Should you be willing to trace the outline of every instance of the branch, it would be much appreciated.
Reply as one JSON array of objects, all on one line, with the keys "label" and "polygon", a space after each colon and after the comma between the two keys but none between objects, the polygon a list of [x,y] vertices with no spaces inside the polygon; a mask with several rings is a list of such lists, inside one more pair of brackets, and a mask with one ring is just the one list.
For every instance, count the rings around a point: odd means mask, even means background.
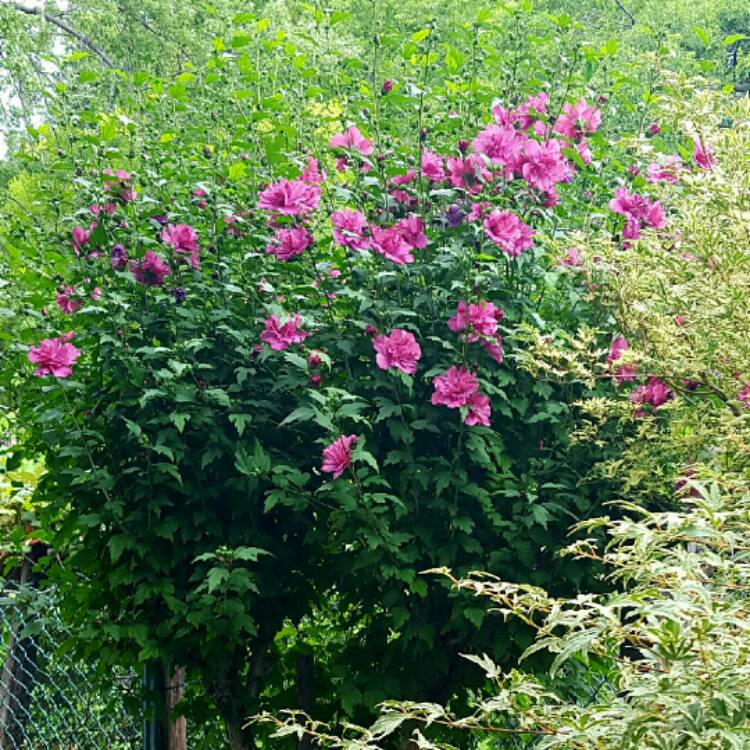
[{"label": "branch", "polygon": [[3,4],[7,4],[19,11],[26,14],[40,17],[58,28],[68,35],[74,38],[96,55],[108,68],[118,68],[105,52],[91,41],[88,37],[74,29],[59,17],[48,13],[41,8],[35,8],[20,4],[16,2],[4,0],[0,0]]},{"label": "branch", "polygon": [[625,8],[620,0],[615,0],[615,3],[620,10],[627,16],[630,21],[631,27],[636,26],[636,20],[632,13]]}]

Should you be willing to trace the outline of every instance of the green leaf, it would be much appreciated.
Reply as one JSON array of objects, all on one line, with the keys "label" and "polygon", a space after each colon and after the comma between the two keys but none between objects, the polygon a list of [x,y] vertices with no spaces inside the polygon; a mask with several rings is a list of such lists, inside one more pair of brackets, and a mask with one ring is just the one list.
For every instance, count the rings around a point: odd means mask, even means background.
[{"label": "green leaf", "polygon": [[214,567],[208,571],[206,579],[208,594],[212,593],[226,581],[229,579],[229,571],[222,567]]},{"label": "green leaf", "polygon": [[724,38],[722,42],[724,46],[730,46],[748,38],[747,34],[737,33],[728,36]]},{"label": "green leaf", "polygon": [[271,554],[267,551],[259,548],[242,546],[237,548],[233,551],[233,558],[240,560],[253,562],[257,561],[258,557],[263,555],[267,555]]},{"label": "green leaf", "polygon": [[179,433],[183,433],[186,422],[189,421],[191,415],[187,413],[180,413],[174,412],[169,415],[170,421],[174,424]]},{"label": "green leaf", "polygon": [[234,425],[240,437],[243,435],[246,426],[252,422],[252,415],[239,413],[237,414],[230,414],[229,417],[230,422]]}]

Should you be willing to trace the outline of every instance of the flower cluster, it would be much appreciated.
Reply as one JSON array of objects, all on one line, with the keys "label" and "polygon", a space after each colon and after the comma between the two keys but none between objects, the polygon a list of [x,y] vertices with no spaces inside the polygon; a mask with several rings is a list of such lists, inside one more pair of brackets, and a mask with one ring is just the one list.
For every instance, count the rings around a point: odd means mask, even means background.
[{"label": "flower cluster", "polygon": [[491,303],[483,301],[476,304],[470,304],[463,300],[457,306],[456,315],[448,319],[448,326],[451,331],[464,334],[468,343],[479,342],[493,359],[499,364],[503,362],[504,356],[502,345],[502,337],[497,331],[498,324],[504,317],[504,311]]},{"label": "flower cluster", "polygon": [[665,217],[663,209],[659,201],[651,201],[646,195],[632,194],[624,187],[615,189],[615,197],[609,203],[610,209],[614,212],[625,216],[625,224],[622,230],[622,236],[624,240],[636,240],[640,237],[641,229],[645,227],[660,228],[665,227]]},{"label": "flower cluster", "polygon": [[477,376],[467,371],[465,367],[452,366],[447,371],[433,379],[434,392],[431,399],[432,405],[443,405],[449,408],[458,408],[467,407],[467,413],[464,419],[465,424],[490,426],[491,405],[488,397],[479,393],[479,385]]}]

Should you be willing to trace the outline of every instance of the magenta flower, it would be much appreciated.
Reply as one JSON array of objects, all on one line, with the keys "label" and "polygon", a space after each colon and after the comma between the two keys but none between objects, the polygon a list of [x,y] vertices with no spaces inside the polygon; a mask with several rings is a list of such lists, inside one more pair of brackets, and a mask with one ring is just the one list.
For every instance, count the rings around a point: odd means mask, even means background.
[{"label": "magenta flower", "polygon": [[413,249],[424,249],[427,245],[428,239],[424,231],[424,223],[421,218],[412,214],[398,222],[396,228],[405,242]]},{"label": "magenta flower", "polygon": [[31,346],[27,355],[28,360],[38,366],[34,373],[35,376],[42,377],[49,375],[59,378],[67,378],[72,372],[72,367],[82,352],[68,342],[75,336],[74,332],[70,332],[58,338],[41,340],[37,346]]},{"label": "magenta flower", "polygon": [[363,136],[356,126],[353,126],[343,133],[335,135],[330,139],[329,146],[334,149],[339,148],[358,151],[363,156],[370,156],[373,152],[373,143]]},{"label": "magenta flower", "polygon": [[456,188],[461,188],[473,194],[480,193],[485,184],[492,180],[492,173],[488,170],[484,161],[480,156],[470,154],[464,159],[453,157],[449,157],[447,161],[448,171],[448,178],[452,186]]},{"label": "magenta flower", "polygon": [[76,312],[83,304],[82,300],[78,299],[73,299],[72,296],[75,292],[76,288],[75,286],[64,286],[62,290],[56,296],[57,305],[64,314],[70,315]]},{"label": "magenta flower", "polygon": [[493,163],[504,167],[506,178],[511,179],[517,166],[520,155],[528,138],[513,127],[490,124],[484,130],[480,131],[472,143],[472,149],[477,154],[485,154]]},{"label": "magenta flower", "polygon": [[471,204],[469,212],[467,216],[467,221],[470,223],[474,223],[482,220],[487,211],[490,209],[490,204],[487,200]]},{"label": "magenta flower", "polygon": [[448,319],[448,328],[454,332],[462,332],[471,326],[472,332],[469,338],[471,342],[478,340],[478,336],[485,336],[490,337],[495,335],[498,323],[504,318],[504,311],[492,303],[484,301],[469,305],[465,300],[461,300],[457,307],[456,315]]},{"label": "magenta flower", "polygon": [[562,264],[569,267],[577,267],[583,265],[583,260],[581,255],[577,248],[571,247],[565,251],[565,255],[561,261]]},{"label": "magenta flower", "polygon": [[442,375],[436,376],[433,380],[434,391],[430,401],[434,405],[444,405],[450,408],[459,408],[467,405],[472,395],[478,392],[479,385],[476,376],[470,373],[463,367],[452,366]]},{"label": "magenta flower", "polygon": [[554,127],[555,131],[572,140],[581,140],[587,133],[595,133],[601,122],[601,112],[594,107],[589,107],[584,99],[580,99],[575,105],[565,104],[563,108],[563,114],[558,117]]},{"label": "magenta flower", "polygon": [[114,171],[110,168],[102,169],[102,172],[105,176],[104,185],[104,190],[108,192],[113,192],[116,198],[126,203],[135,200],[137,193],[131,186],[132,175],[123,169],[118,169]]},{"label": "magenta flower", "polygon": [[165,277],[172,274],[169,267],[154,251],[148,250],[140,261],[133,261],[131,264],[131,271],[138,282],[148,286],[162,286],[164,282]]},{"label": "magenta flower", "polygon": [[264,321],[265,330],[260,335],[261,340],[274,350],[281,351],[287,349],[290,345],[302,343],[310,334],[306,331],[299,328],[301,321],[301,316],[298,314],[282,325],[279,318],[274,315]]},{"label": "magenta flower", "polygon": [[370,241],[366,234],[368,227],[367,219],[363,213],[357,210],[344,209],[331,214],[331,221],[333,228],[333,237],[336,244],[358,251],[366,249],[370,246]]},{"label": "magenta flower", "polygon": [[613,367],[621,358],[623,353],[630,348],[627,339],[621,336],[616,338],[612,341],[606,361],[610,368],[614,370],[614,377],[617,383],[634,380],[636,373],[635,366],[631,364],[623,364]]},{"label": "magenta flower", "polygon": [[299,179],[306,183],[315,184],[320,184],[325,180],[326,176],[325,170],[321,172],[317,161],[313,156],[308,156],[306,162],[306,168],[300,175]]},{"label": "magenta flower", "polygon": [[575,147],[577,152],[586,167],[591,163],[593,156],[591,149],[585,139],[582,139]]},{"label": "magenta flower", "polygon": [[90,242],[90,232],[81,226],[77,226],[72,229],[72,243],[74,248],[77,252]]},{"label": "magenta flower", "polygon": [[443,161],[442,157],[428,150],[422,151],[421,171],[422,175],[427,178],[430,182],[443,182],[446,177]]},{"label": "magenta flower", "polygon": [[515,109],[505,109],[499,104],[494,106],[491,110],[496,123],[504,127],[515,126],[522,130],[527,130],[534,124],[538,115],[543,115],[547,113],[548,96],[544,91],[529,99],[525,102]]},{"label": "magenta flower", "polygon": [[651,136],[657,136],[661,131],[661,127],[656,122],[652,122],[647,129],[647,134]]},{"label": "magenta flower", "polygon": [[737,396],[740,402],[741,402],[746,406],[744,407],[750,408],[750,381],[744,385],[744,387],[738,392]]},{"label": "magenta flower", "polygon": [[716,160],[710,145],[704,145],[699,137],[693,139],[694,148],[693,157],[696,163],[701,169],[710,170],[716,164]]},{"label": "magenta flower", "polygon": [[491,358],[501,365],[504,360],[504,354],[502,337],[499,333],[494,336],[495,337],[482,339],[480,342],[482,346]]},{"label": "magenta flower", "polygon": [[612,211],[625,216],[626,220],[623,235],[623,239],[638,239],[642,226],[648,226],[655,228],[662,228],[665,224],[665,218],[663,208],[658,201],[652,201],[646,196],[635,194],[630,194],[626,188],[620,187],[615,190],[615,198],[610,201],[609,206]]},{"label": "magenta flower", "polygon": [[421,349],[414,336],[410,332],[400,329],[395,329],[387,336],[381,335],[373,339],[372,343],[376,353],[376,363],[380,369],[387,370],[393,367],[411,375],[416,372],[417,363],[421,357]]},{"label": "magenta flower", "polygon": [[309,231],[303,227],[293,227],[286,229],[277,229],[273,239],[268,245],[266,249],[266,253],[275,255],[277,259],[284,261],[288,261],[302,254],[305,250],[311,246],[313,242],[313,238]]},{"label": "magenta flower", "polygon": [[371,241],[371,245],[372,249],[398,265],[408,264],[414,262],[414,258],[411,253],[412,248],[403,238],[397,227],[383,227],[373,226],[371,230],[372,234]]},{"label": "magenta flower", "polygon": [[351,446],[357,442],[358,438],[355,434],[346,436],[341,436],[322,451],[323,458],[322,471],[327,473],[331,473],[334,480],[339,478],[351,464]]},{"label": "magenta flower", "polygon": [[198,241],[198,236],[194,228],[186,224],[178,224],[176,225],[168,224],[166,228],[162,230],[161,235],[162,241],[171,246],[177,255],[188,255],[190,264],[193,268],[200,269],[200,264],[198,257],[199,250]]},{"label": "magenta flower", "polygon": [[546,114],[549,98],[547,92],[542,92],[530,98],[516,109],[515,121],[521,130],[528,130],[536,121],[536,116]]},{"label": "magenta flower", "polygon": [[646,386],[640,386],[633,391],[630,396],[630,401],[635,404],[645,404],[650,405],[655,409],[667,402],[671,398],[673,394],[671,390],[665,383],[654,377],[649,377]]},{"label": "magenta flower", "polygon": [[534,234],[534,230],[523,222],[517,215],[510,211],[502,211],[495,209],[484,220],[484,229],[489,238],[511,257],[518,257],[524,251],[532,247],[533,243],[532,238]]},{"label": "magenta flower", "polygon": [[489,397],[478,392],[474,392],[469,398],[467,402],[468,412],[464,420],[465,424],[470,426],[477,425],[490,426],[491,406]]},{"label": "magenta flower", "polygon": [[270,185],[260,193],[258,207],[262,210],[293,216],[304,216],[317,209],[320,200],[321,190],[318,186],[309,184],[301,180],[287,180],[283,179]]},{"label": "magenta flower", "polygon": [[392,177],[391,181],[394,185],[401,186],[409,184],[415,180],[417,176],[416,170],[409,168],[405,174],[399,175]]},{"label": "magenta flower", "polygon": [[682,166],[682,161],[680,157],[675,155],[666,156],[664,163],[649,163],[646,168],[647,176],[647,181],[651,183],[665,182],[670,183],[676,183]]},{"label": "magenta flower", "polygon": [[541,144],[537,141],[530,139],[525,142],[522,156],[520,158],[520,170],[522,176],[530,186],[544,192],[552,190],[556,184],[569,178],[572,174],[573,170],[570,164],[563,156],[559,142],[554,140],[546,141]]}]

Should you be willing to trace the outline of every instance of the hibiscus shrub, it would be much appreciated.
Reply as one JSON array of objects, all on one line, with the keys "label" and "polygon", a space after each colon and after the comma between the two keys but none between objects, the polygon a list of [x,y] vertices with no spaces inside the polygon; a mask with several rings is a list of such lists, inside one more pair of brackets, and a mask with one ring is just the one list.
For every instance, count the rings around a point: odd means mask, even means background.
[{"label": "hibiscus shrub", "polygon": [[[65,224],[64,252],[56,254],[57,298],[48,300],[27,353],[39,386],[25,389],[20,413],[28,430],[23,449],[46,454],[48,472],[39,486],[46,503],[46,532],[65,557],[51,573],[65,589],[67,614],[84,622],[88,641],[105,659],[132,664],[158,659],[194,673],[227,722],[231,747],[245,747],[251,738],[243,719],[278,696],[289,705],[282,634],[292,625],[304,640],[311,613],[327,609],[349,636],[324,658],[317,683],[337,686],[329,708],[351,714],[387,696],[449,697],[466,648],[490,649],[496,659],[509,659],[528,642],[525,628],[485,621],[485,611],[456,597],[438,582],[430,593],[419,571],[440,564],[461,572],[482,569],[519,580],[571,590],[588,571],[580,561],[554,559],[571,521],[587,517],[602,497],[602,486],[583,481],[593,463],[616,448],[570,446],[571,406],[584,387],[541,383],[513,363],[518,326],[575,328],[582,322],[607,325],[591,300],[575,249],[559,259],[559,224],[590,220],[581,210],[584,189],[597,183],[600,113],[583,100],[553,109],[545,93],[508,107],[494,104],[491,124],[462,140],[434,143],[418,121],[414,141],[378,122],[373,134],[350,122],[312,157],[303,150],[269,162],[227,138],[219,148],[203,144],[198,133],[158,138],[129,118],[103,142],[84,128],[75,142],[74,204],[63,220],[51,201],[47,213],[55,216],[36,238],[34,247],[54,254],[60,223]],[[659,226],[654,206],[638,206],[639,226]],[[617,206],[637,216],[623,193]],[[24,228],[16,239],[28,251]]]}]

